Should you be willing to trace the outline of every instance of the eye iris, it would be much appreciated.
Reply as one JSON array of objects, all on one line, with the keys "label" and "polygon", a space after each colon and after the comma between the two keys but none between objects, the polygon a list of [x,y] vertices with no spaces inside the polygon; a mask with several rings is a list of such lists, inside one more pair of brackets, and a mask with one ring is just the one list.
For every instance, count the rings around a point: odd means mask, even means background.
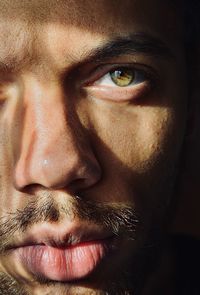
[{"label": "eye iris", "polygon": [[111,72],[110,73],[111,78],[114,83],[118,86],[122,87],[129,86],[133,81],[135,77],[134,76],[134,72],[128,69],[118,69],[120,70],[115,70]]}]

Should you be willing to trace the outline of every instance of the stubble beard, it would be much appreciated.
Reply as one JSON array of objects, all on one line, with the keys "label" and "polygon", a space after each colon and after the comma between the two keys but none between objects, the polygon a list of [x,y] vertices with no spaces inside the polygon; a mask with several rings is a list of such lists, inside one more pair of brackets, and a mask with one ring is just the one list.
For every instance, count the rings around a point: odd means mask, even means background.
[{"label": "stubble beard", "polygon": [[14,279],[3,273],[0,273],[0,295],[5,295],[5,291],[7,295],[29,295],[26,291],[22,289],[22,288]]},{"label": "stubble beard", "polygon": [[[6,217],[0,219],[0,255],[4,255],[13,235],[24,232],[34,224],[46,221],[55,222],[59,220],[61,213],[66,215],[68,219],[72,220],[78,217],[78,219],[103,226],[111,231],[114,235],[119,236],[123,233],[132,242],[137,241],[138,228],[142,228],[142,221],[138,214],[133,207],[126,205],[122,205],[112,204],[110,205],[94,203],[77,197],[70,206],[62,206],[58,209],[53,202],[53,198],[44,198],[40,206],[35,202],[28,204],[22,211],[18,210],[15,214],[9,212]],[[131,259],[124,269],[119,269],[117,275],[107,281],[102,278],[102,290],[98,287],[96,291],[92,287],[90,295],[137,295],[141,294],[141,290],[148,275],[155,266],[159,256],[159,248],[160,234],[154,234],[152,229],[150,239],[148,236],[148,244],[145,244]],[[0,295],[5,295],[5,290],[7,295],[33,295],[23,284],[6,274],[0,273]],[[71,291],[66,284],[66,291],[63,285],[57,288],[58,284],[55,288],[55,282],[47,282],[42,277],[39,283],[42,288],[52,288],[54,290],[61,290],[60,294],[65,295],[76,295],[75,291]],[[51,290],[47,295],[53,294]],[[85,293],[76,293],[80,295]],[[102,270],[102,275],[105,273]]]}]

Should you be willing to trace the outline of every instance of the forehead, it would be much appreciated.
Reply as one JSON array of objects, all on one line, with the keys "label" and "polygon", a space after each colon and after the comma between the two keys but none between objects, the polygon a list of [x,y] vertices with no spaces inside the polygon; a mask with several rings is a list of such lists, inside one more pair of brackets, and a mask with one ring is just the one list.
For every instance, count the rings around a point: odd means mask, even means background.
[{"label": "forehead", "polygon": [[[123,2],[120,0],[101,0],[97,1],[87,0],[23,0],[20,1],[16,0],[0,0],[0,9],[1,17],[15,20],[17,18],[22,20],[36,22],[57,22],[67,24],[71,24],[82,27],[99,29],[102,30],[102,26],[106,27],[113,24],[117,27],[126,21],[126,24],[131,24],[134,19],[140,18],[143,22],[154,19],[155,23],[159,19],[160,22],[162,18],[158,18],[159,15],[166,15],[165,20],[173,14],[174,6],[171,5],[171,1],[155,0],[124,0]],[[98,27],[94,28],[98,25]]]},{"label": "forehead", "polygon": [[59,38],[70,40],[72,48],[76,49],[78,45],[87,44],[92,47],[92,43],[103,38],[107,39],[120,36],[125,36],[134,33],[144,32],[161,39],[175,50],[179,50],[183,32],[181,17],[170,1],[156,0],[101,0],[97,1],[87,0],[21,0],[0,0],[0,37],[3,41],[0,45],[0,55],[3,60],[5,55],[12,63],[12,57],[16,55],[25,62],[24,50],[32,56],[37,51],[41,44],[47,42],[43,46],[49,45],[49,41],[57,43]]}]

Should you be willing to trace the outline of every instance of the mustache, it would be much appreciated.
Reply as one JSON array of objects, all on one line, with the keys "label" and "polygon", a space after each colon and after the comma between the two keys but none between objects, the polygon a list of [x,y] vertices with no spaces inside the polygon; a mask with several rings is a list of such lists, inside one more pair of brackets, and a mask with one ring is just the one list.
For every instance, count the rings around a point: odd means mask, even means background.
[{"label": "mustache", "polygon": [[136,230],[141,222],[139,222],[139,216],[134,207],[130,205],[115,203],[99,203],[87,200],[77,196],[71,201],[66,201],[68,202],[58,207],[51,198],[42,201],[40,205],[35,201],[31,201],[23,210],[15,210],[17,211],[8,213],[0,219],[0,254],[7,250],[15,234],[23,233],[24,232],[33,225],[44,222],[55,222],[60,219],[61,213],[68,218],[68,220],[72,221],[76,218],[83,221],[96,224],[107,229],[112,233],[117,236],[121,234],[126,234],[130,239],[134,240],[136,237]]}]

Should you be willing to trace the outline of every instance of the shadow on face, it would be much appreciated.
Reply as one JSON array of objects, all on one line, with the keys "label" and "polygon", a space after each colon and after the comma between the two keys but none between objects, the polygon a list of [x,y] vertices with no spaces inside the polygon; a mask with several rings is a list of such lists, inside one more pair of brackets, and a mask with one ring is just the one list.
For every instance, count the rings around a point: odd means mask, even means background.
[{"label": "shadow on face", "polygon": [[[27,284],[33,294],[57,290],[74,294],[74,290],[83,294],[88,286],[95,295],[108,289],[109,278],[115,287],[122,288],[122,293],[134,287],[130,283],[130,272],[137,273],[135,284],[140,286],[146,274],[146,258],[143,249],[154,240],[154,233],[159,231],[172,193],[184,137],[187,112],[187,88],[185,59],[183,41],[182,24],[175,11],[167,4],[156,1],[127,1],[123,4],[119,1],[102,2],[80,1],[22,1],[2,2],[1,7],[2,18],[0,34],[3,41],[0,47],[0,53],[2,61],[1,80],[1,156],[0,163],[2,207],[0,214],[4,223],[8,222],[12,235],[8,233],[8,245],[21,241],[34,230],[34,225],[45,224],[47,233],[53,229],[60,231],[67,220],[60,208],[70,206],[71,202],[78,196],[80,204],[75,202],[74,210],[86,208],[97,212],[97,205],[101,204],[112,207],[129,205],[134,212],[138,212],[141,222],[136,229],[136,237],[133,241],[121,233],[124,228],[118,221],[119,235],[121,240],[118,254],[105,259],[89,279],[75,283],[75,288],[70,290],[70,285],[55,287],[31,285],[32,274],[23,267],[23,263],[15,261],[12,250],[4,258],[1,254],[0,263],[2,272],[12,276],[21,283]],[[116,214],[112,215],[108,209],[97,223],[94,217],[87,220],[89,227],[98,225],[100,231],[103,220],[121,218]],[[40,209],[48,199],[54,204],[54,212],[45,219]],[[28,207],[37,215],[29,213],[29,220],[23,220],[26,226],[20,221],[19,214]],[[83,228],[84,219],[79,213],[71,223]],[[129,282],[124,281],[124,272],[128,273]],[[9,223],[9,216],[17,216],[12,220],[14,224]],[[113,274],[113,269],[117,269],[119,275]],[[123,83],[123,87],[116,84]],[[84,202],[90,206],[83,206]]]}]

